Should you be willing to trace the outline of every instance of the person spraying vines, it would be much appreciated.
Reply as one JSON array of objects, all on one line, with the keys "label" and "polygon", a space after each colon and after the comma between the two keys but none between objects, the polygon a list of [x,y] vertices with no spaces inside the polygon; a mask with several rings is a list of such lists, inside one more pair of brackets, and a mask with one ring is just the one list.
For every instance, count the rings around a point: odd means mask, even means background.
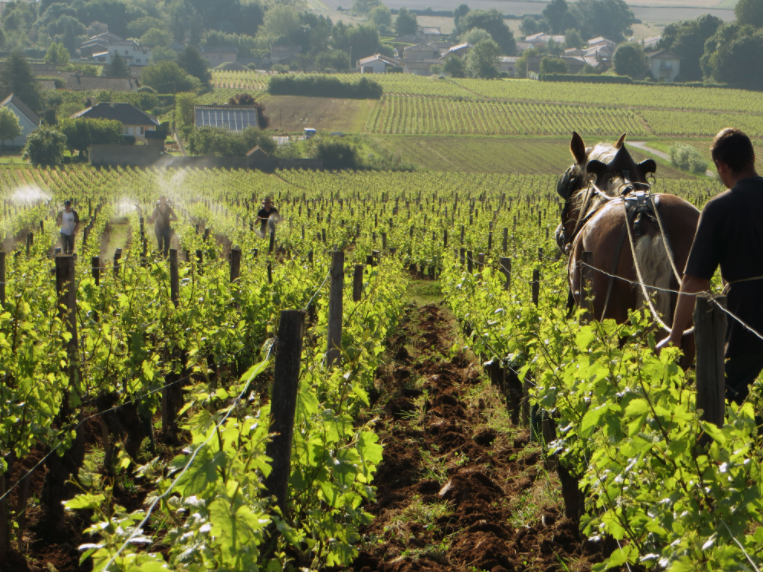
[{"label": "person spraying vines", "polygon": [[174,211],[167,201],[166,196],[160,196],[158,201],[156,207],[148,219],[148,223],[154,223],[154,228],[158,243],[159,250],[165,257],[169,254],[170,242],[172,232],[171,223],[178,220]]},{"label": "person spraying vines", "polygon": [[62,247],[65,254],[73,253],[75,236],[79,228],[79,217],[77,211],[72,208],[72,204],[70,200],[64,201],[64,209],[57,215],[57,225],[61,227],[60,231]]},{"label": "person spraying vines", "polygon": [[262,206],[257,215],[257,220],[260,224],[260,233],[264,236],[266,231],[266,227],[270,227],[271,233],[275,226],[275,225],[280,219],[280,215],[278,209],[273,205],[271,199],[268,195],[263,201]]}]

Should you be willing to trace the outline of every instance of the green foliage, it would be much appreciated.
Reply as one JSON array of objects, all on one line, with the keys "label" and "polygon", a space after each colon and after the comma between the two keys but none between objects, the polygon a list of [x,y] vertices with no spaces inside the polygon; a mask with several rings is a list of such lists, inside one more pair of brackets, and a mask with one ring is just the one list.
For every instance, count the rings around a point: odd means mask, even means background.
[{"label": "green foliage", "polygon": [[582,36],[580,32],[574,28],[565,30],[565,49],[576,48],[581,48],[585,45],[585,41]]},{"label": "green foliage", "polygon": [[43,98],[38,84],[25,57],[19,52],[13,52],[5,62],[2,71],[0,71],[0,97],[4,98],[11,94],[13,94],[20,98],[29,108],[36,112],[42,111],[43,105]]},{"label": "green foliage", "polygon": [[445,58],[443,66],[443,72],[448,74],[452,77],[458,78],[462,78],[466,76],[466,65],[464,59],[458,56],[451,54]]},{"label": "green foliage", "polygon": [[208,62],[203,58],[199,50],[189,45],[185,50],[178,55],[177,64],[190,75],[198,79],[202,86],[210,86],[211,76]]},{"label": "green foliage", "polygon": [[366,16],[374,9],[382,5],[380,0],[354,0],[352,4],[352,12],[357,15]]},{"label": "green foliage", "polygon": [[4,148],[5,142],[12,140],[22,135],[22,129],[19,122],[19,119],[11,109],[7,107],[0,107],[0,140]]},{"label": "green foliage", "polygon": [[636,42],[620,44],[617,48],[613,57],[613,62],[614,68],[617,74],[639,79],[647,73],[648,69],[648,61],[641,46]]},{"label": "green foliage", "polygon": [[748,25],[757,28],[763,27],[763,1],[759,0],[738,0],[734,7],[734,11],[736,16],[737,22],[741,25]]},{"label": "green foliage", "polygon": [[665,49],[672,53],[681,57],[680,78],[684,81],[701,81],[703,77],[700,61],[703,55],[706,41],[714,35],[723,22],[717,17],[705,14],[695,20],[672,23],[664,28],[658,48]]},{"label": "green foliage", "polygon": [[397,35],[411,35],[416,33],[418,29],[418,23],[416,15],[403,6],[399,11],[395,19],[395,31]]},{"label": "green foliage", "polygon": [[66,138],[67,147],[71,150],[78,150],[81,157],[84,157],[89,147],[95,144],[118,144],[124,141],[124,128],[121,122],[114,120],[79,118],[66,118],[59,121],[59,130]]},{"label": "green foliage", "polygon": [[188,139],[188,151],[194,155],[222,157],[244,157],[248,151],[257,146],[271,155],[275,150],[276,145],[272,138],[266,133],[254,127],[249,127],[239,134],[222,128],[202,127],[193,130]]},{"label": "green foliage", "polygon": [[114,53],[111,58],[111,62],[105,66],[104,66],[102,75],[105,77],[129,77],[131,73],[129,66],[125,58],[124,58],[117,53]]},{"label": "green foliage", "polygon": [[173,40],[172,34],[166,30],[154,27],[147,30],[140,36],[140,44],[141,46],[153,49],[157,47],[169,47]]},{"label": "green foliage", "polygon": [[315,57],[315,65],[320,71],[324,71],[328,69],[333,69],[339,71],[347,71],[350,67],[350,59],[348,54],[339,50],[335,50],[327,52],[322,52]]},{"label": "green foliage", "polygon": [[624,41],[626,37],[632,34],[631,25],[638,22],[633,13],[623,0],[578,0],[572,4],[570,12],[578,28],[586,39],[603,36],[617,43]]},{"label": "green foliage", "polygon": [[199,88],[200,84],[198,79],[190,75],[174,61],[163,61],[158,63],[147,66],[141,71],[141,83],[153,88],[160,93],[174,93],[195,91]]},{"label": "green foliage", "polygon": [[670,147],[669,152],[671,163],[681,169],[687,171],[697,174],[704,174],[707,169],[707,162],[703,157],[699,150],[690,145],[681,144],[677,144]]},{"label": "green foliage", "polygon": [[492,36],[486,31],[480,28],[472,28],[466,32],[461,35],[459,39],[462,42],[471,43],[469,44],[475,45],[481,41],[485,40],[492,39]]},{"label": "green foliage", "polygon": [[746,88],[763,89],[763,33],[748,26],[740,26],[736,24],[723,24],[718,27],[716,32],[705,42],[705,51],[700,61],[705,78],[724,83]]},{"label": "green foliage", "polygon": [[46,63],[58,66],[65,66],[69,63],[70,57],[69,52],[63,44],[59,43],[53,42],[48,49],[45,56]]},{"label": "green foliage", "polygon": [[512,55],[516,54],[516,43],[513,35],[504,21],[502,16],[497,10],[493,9],[488,11],[482,10],[472,10],[460,19],[459,24],[459,29],[461,33],[465,32],[474,28],[479,28],[487,31],[498,45],[500,50],[499,54]]},{"label": "green foliage", "polygon": [[483,78],[488,79],[497,77],[498,73],[496,67],[497,59],[501,52],[498,44],[491,39],[481,41],[481,42],[471,48],[466,58],[466,63],[467,73],[470,77]]},{"label": "green foliage", "polygon": [[390,9],[383,5],[378,5],[371,10],[368,15],[369,21],[373,23],[378,29],[384,33],[391,33],[392,17]]},{"label": "green foliage", "polygon": [[555,57],[542,57],[540,64],[540,73],[543,74],[556,73],[565,74],[569,71],[566,63],[563,59]]},{"label": "green foliage", "polygon": [[195,122],[194,107],[197,102],[197,98],[195,92],[188,92],[184,93],[178,93],[175,97],[175,118],[178,128],[185,126],[193,126]]},{"label": "green foliage", "polygon": [[363,77],[357,82],[344,82],[337,78],[331,76],[309,75],[296,76],[292,75],[271,77],[268,87],[269,94],[278,95],[300,95],[316,97],[327,97],[361,99],[379,99],[382,94],[382,87],[373,80]]},{"label": "green foliage", "polygon": [[337,138],[320,137],[315,143],[312,156],[314,158],[323,160],[324,169],[335,170],[348,170],[357,169],[360,165],[360,159],[357,148],[352,144]]},{"label": "green foliage", "polygon": [[23,154],[23,158],[30,161],[35,166],[54,166],[62,163],[66,147],[66,137],[59,131],[46,126],[41,126],[28,136],[26,145]]}]

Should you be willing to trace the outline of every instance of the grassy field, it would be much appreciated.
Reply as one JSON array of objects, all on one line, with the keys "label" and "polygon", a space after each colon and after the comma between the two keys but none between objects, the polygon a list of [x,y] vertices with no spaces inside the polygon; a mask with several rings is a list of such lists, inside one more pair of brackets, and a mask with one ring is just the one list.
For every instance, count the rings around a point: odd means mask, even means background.
[{"label": "grassy field", "polygon": [[[406,162],[418,168],[436,171],[449,171],[482,173],[486,172],[512,174],[561,174],[572,162],[569,147],[569,138],[527,138],[460,136],[399,136],[375,137],[380,144]],[[681,179],[691,176],[671,166],[664,160],[658,158],[658,178]],[[644,153],[629,149],[638,162],[647,157]]]}]

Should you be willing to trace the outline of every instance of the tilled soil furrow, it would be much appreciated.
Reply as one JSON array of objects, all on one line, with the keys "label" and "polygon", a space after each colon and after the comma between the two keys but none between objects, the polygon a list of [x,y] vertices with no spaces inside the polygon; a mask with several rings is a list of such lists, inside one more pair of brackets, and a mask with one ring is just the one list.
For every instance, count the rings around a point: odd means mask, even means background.
[{"label": "tilled soil furrow", "polygon": [[602,544],[588,541],[578,532],[578,523],[562,517],[558,480],[545,469],[539,446],[530,443],[528,432],[511,427],[501,395],[484,381],[477,363],[461,350],[451,352],[456,337],[454,319],[443,305],[409,306],[398,337],[390,341],[393,360],[378,376],[377,385],[382,397],[375,412],[380,418],[376,428],[385,445],[384,456],[375,478],[376,502],[364,508],[376,518],[365,530],[360,554],[349,569],[356,572],[503,571],[585,571],[601,560]]}]

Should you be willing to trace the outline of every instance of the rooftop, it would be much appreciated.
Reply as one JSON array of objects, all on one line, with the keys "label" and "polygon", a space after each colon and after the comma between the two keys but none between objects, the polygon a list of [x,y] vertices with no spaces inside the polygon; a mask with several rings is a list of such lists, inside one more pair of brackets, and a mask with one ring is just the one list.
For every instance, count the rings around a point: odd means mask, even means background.
[{"label": "rooftop", "polygon": [[257,115],[258,111],[256,106],[239,105],[194,105],[195,125],[202,127],[216,127],[228,129],[232,131],[242,131],[249,127],[258,127],[258,122]]},{"label": "rooftop", "polygon": [[101,103],[76,113],[71,117],[76,118],[103,119],[114,120],[120,121],[123,125],[153,126],[157,126],[161,123],[155,117],[128,103]]},{"label": "rooftop", "polygon": [[13,104],[17,109],[36,125],[40,125],[40,119],[19,97],[14,94],[10,94],[4,101],[0,102],[0,107],[4,107],[9,104]]}]

